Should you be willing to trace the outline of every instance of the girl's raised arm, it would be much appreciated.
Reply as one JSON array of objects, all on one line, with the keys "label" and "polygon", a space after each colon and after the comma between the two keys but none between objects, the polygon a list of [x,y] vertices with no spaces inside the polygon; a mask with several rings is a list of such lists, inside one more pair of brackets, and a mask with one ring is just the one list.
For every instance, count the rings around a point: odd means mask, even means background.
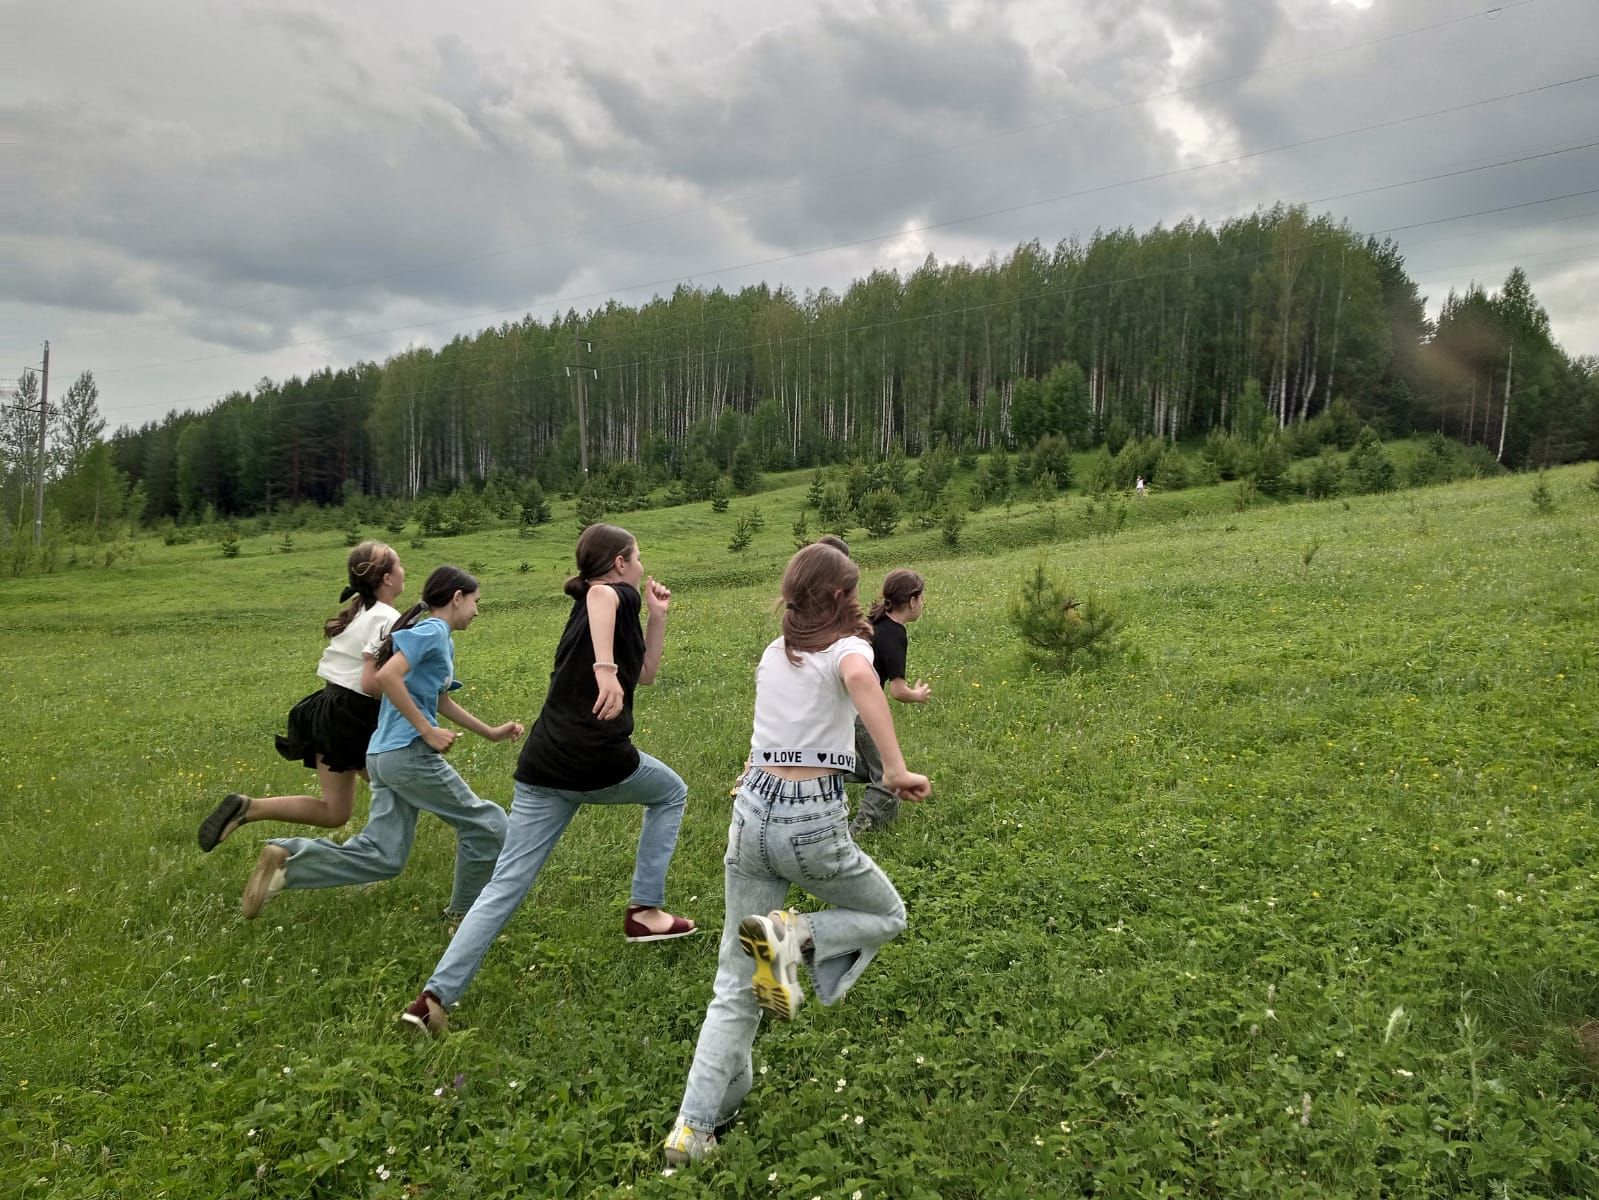
[{"label": "girl's raised arm", "polygon": [[910,772],[905,763],[896,735],[890,710],[871,662],[862,654],[851,653],[844,656],[840,663],[840,672],[853,702],[881,756],[885,784],[902,798],[915,801],[924,800],[930,793],[930,782],[926,776]]},{"label": "girl's raised arm", "polygon": [[403,653],[397,649],[375,674],[375,681],[381,693],[400,714],[413,726],[432,749],[441,753],[446,752],[458,736],[456,732],[430,723],[418,707],[405,686],[405,678],[411,666]]},{"label": "girl's raised arm", "polygon": [[446,693],[440,696],[438,704],[439,714],[485,739],[494,742],[517,739],[522,736],[524,726],[513,720],[497,726],[490,726],[466,709]]},{"label": "girl's raised arm", "polygon": [[597,584],[589,587],[585,598],[591,641],[594,653],[594,670],[598,694],[593,710],[594,715],[603,720],[615,719],[623,710],[624,692],[618,677],[618,668],[614,658],[615,623],[619,600],[612,587]]}]

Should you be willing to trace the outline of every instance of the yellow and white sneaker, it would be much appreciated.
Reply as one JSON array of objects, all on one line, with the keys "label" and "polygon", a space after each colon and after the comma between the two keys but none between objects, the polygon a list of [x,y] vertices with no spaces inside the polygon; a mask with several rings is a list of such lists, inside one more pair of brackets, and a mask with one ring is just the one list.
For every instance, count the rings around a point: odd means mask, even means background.
[{"label": "yellow and white sneaker", "polygon": [[714,1132],[693,1129],[679,1119],[663,1144],[664,1157],[671,1164],[680,1166],[699,1161],[714,1150],[717,1144]]},{"label": "yellow and white sneaker", "polygon": [[802,958],[801,944],[803,937],[800,915],[792,910],[774,910],[765,916],[752,915],[741,920],[739,931],[740,946],[754,959],[752,983],[758,1006],[778,1019],[791,1021],[804,1001],[804,994],[798,980],[798,967]]}]

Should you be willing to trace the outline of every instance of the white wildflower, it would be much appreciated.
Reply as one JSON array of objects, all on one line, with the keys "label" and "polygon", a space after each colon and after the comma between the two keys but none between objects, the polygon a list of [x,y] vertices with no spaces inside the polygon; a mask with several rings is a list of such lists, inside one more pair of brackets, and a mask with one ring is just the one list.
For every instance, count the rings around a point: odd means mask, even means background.
[{"label": "white wildflower", "polygon": [[1391,1040],[1396,1031],[1400,1029],[1405,1019],[1406,1014],[1402,1006],[1396,1006],[1390,1013],[1383,1038],[1385,1044]]}]

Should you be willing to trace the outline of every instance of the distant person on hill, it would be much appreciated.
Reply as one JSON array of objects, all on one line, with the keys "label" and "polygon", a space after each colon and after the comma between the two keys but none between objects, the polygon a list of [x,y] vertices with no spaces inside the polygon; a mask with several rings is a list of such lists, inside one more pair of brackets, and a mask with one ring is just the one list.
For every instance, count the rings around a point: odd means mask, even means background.
[{"label": "distant person on hill", "polygon": [[[508,836],[490,881],[471,907],[423,990],[399,1019],[435,1037],[447,1031],[447,1008],[460,1000],[492,944],[520,906],[570,820],[583,804],[640,804],[645,810],[623,930],[627,942],[644,943],[682,938],[696,932],[695,922],[665,911],[665,882],[686,806],[687,786],[670,767],[633,746],[635,687],[652,683],[661,663],[671,591],[645,575],[637,542],[625,529],[598,522],[586,528],[575,546],[577,572],[564,586],[573,603],[557,650],[546,699],[518,760]],[[640,630],[640,607],[647,607],[645,626]]]},{"label": "distant person on hill", "polygon": [[208,853],[246,822],[281,821],[335,829],[347,823],[353,810],[357,774],[363,778],[369,739],[377,725],[380,702],[362,679],[380,643],[400,614],[392,605],[403,589],[405,572],[393,547],[370,539],[357,545],[346,558],[348,583],[339,599],[349,605],[324,623],[323,634],[328,640],[316,670],[325,686],[296,703],[289,713],[287,734],[276,737],[277,751],[286,759],[300,761],[317,772],[321,794],[261,797],[232,793],[223,798],[199,826],[198,845]]},{"label": "distant person on hill", "polygon": [[[875,670],[881,686],[886,686],[887,694],[900,703],[923,704],[930,698],[931,686],[919,679],[914,685],[906,683],[908,639],[906,625],[919,619],[923,611],[925,582],[920,574],[909,569],[894,569],[885,577],[880,596],[867,615],[871,626]],[[891,824],[898,818],[900,801],[894,792],[883,786],[883,763],[862,715],[855,715],[856,764],[850,780],[866,784],[850,833],[856,836]]]},{"label": "distant person on hill", "polygon": [[1135,486],[1135,491],[1139,496],[1143,496],[1147,494],[1145,479],[1140,475],[1136,477]]},{"label": "distant person on hill", "polygon": [[[782,580],[782,634],[765,648],[758,665],[750,767],[736,793],[725,861],[725,916],[715,984],[675,1124],[663,1146],[666,1159],[676,1165],[700,1159],[713,1149],[753,1084],[751,1048],[763,1012],[791,1020],[804,1000],[797,970],[803,961],[821,1003],[830,1005],[843,998],[882,946],[906,928],[905,907],[889,879],[850,837],[843,782],[854,763],[853,717],[859,711],[884,759],[884,783],[908,799],[923,800],[931,793],[929,779],[907,770],[873,665],[873,652],[857,593],[859,567],[833,547],[813,543],[793,555]],[[808,913],[779,908],[794,883],[830,906]]]},{"label": "distant person on hill", "polygon": [[244,917],[253,920],[280,890],[322,888],[393,878],[401,872],[411,852],[419,812],[431,812],[456,829],[457,847],[453,894],[445,916],[448,921],[467,911],[490,876],[505,835],[507,819],[502,807],[479,798],[443,757],[460,734],[437,725],[440,715],[493,742],[519,739],[524,728],[514,720],[490,727],[451,698],[449,692],[456,689],[452,633],[466,630],[478,614],[479,582],[464,570],[446,565],[433,570],[423,587],[421,601],[397,621],[376,656],[374,679],[383,696],[377,727],[368,746],[367,769],[373,789],[369,820],[358,835],[341,844],[325,839],[290,838],[271,841],[262,850],[243,894]]}]

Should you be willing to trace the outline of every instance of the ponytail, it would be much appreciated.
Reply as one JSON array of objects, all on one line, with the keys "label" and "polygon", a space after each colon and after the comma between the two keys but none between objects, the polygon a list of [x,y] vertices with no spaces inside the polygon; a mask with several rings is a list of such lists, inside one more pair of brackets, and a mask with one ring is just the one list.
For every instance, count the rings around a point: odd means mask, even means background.
[{"label": "ponytail", "polygon": [[880,598],[874,602],[868,614],[868,620],[874,622],[886,613],[895,611],[907,605],[924,591],[925,584],[922,576],[914,571],[906,569],[894,569],[885,577]]},{"label": "ponytail", "polygon": [[361,611],[375,604],[377,591],[383,579],[397,565],[397,557],[391,547],[374,540],[365,540],[352,549],[347,559],[348,583],[339,596],[340,603],[349,602],[345,608],[324,623],[324,635],[330,639],[343,632]]},{"label": "ponytail", "polygon": [[628,531],[618,526],[604,523],[594,523],[585,528],[579,538],[575,550],[577,574],[566,580],[563,590],[575,600],[585,596],[592,582],[607,574],[612,569],[616,556],[628,557],[633,551],[637,541]]},{"label": "ponytail", "polygon": [[393,633],[413,627],[424,613],[448,605],[457,592],[471,594],[480,590],[479,581],[466,571],[452,565],[442,565],[432,572],[423,586],[419,601],[404,612],[394,624],[382,641],[375,659],[375,665],[380,668],[392,657],[395,651]]}]

